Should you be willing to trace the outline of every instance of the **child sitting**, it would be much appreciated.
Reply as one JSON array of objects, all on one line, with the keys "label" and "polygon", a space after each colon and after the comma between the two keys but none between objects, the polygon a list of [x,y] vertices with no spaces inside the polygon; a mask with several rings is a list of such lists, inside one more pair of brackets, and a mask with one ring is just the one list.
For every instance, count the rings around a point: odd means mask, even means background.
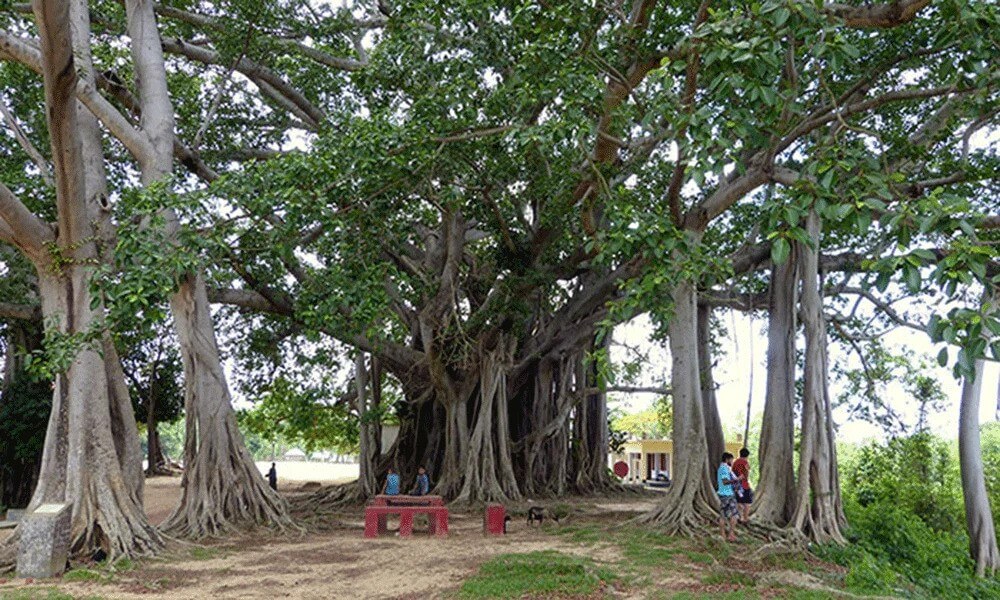
[{"label": "child sitting", "polygon": [[400,491],[400,478],[393,468],[389,466],[387,476],[381,492],[384,495],[399,495]]}]

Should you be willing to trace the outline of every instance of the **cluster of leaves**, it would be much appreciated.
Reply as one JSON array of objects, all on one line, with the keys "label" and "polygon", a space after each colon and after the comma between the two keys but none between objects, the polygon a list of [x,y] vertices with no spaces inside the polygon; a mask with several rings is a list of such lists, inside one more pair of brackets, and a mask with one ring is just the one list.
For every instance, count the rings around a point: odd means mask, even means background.
[{"label": "cluster of leaves", "polygon": [[316,389],[303,389],[278,376],[265,389],[261,390],[252,408],[240,412],[239,420],[242,427],[271,442],[281,441],[295,444],[307,452],[319,450],[334,450],[340,453],[356,452],[359,430],[356,416],[352,416],[348,406],[323,402]]},{"label": "cluster of leaves", "polygon": [[[842,363],[832,364],[832,371],[842,385],[842,390],[836,400],[836,406],[846,407],[851,418],[879,425],[888,435],[897,436],[926,430],[928,416],[944,409],[947,400],[939,382],[932,373],[931,362],[927,357],[921,357],[907,349],[894,354],[881,339],[874,339],[863,346],[863,363],[857,369]],[[917,411],[918,420],[915,425],[908,423],[898,402],[890,402],[889,389],[904,391],[912,401]]]},{"label": "cluster of leaves", "polygon": [[[816,548],[817,554],[849,568],[846,582],[855,592],[924,597],[953,597],[988,598],[1000,593],[1000,584],[995,580],[974,578],[974,565],[968,555],[968,537],[965,531],[956,451],[955,446],[922,431],[909,437],[895,438],[885,444],[873,443],[864,447],[841,464],[845,510],[850,526],[846,533],[850,543],[845,546],[823,546]],[[1000,447],[990,447],[989,454],[983,452],[986,465],[1000,460]]]},{"label": "cluster of leaves", "polygon": [[0,439],[5,440],[0,446],[0,491],[4,495],[0,500],[0,505],[20,505],[26,498],[8,498],[8,491],[18,487],[17,483],[24,479],[31,479],[40,463],[47,425],[52,405],[52,393],[49,381],[38,381],[22,371],[14,374],[0,396]]}]

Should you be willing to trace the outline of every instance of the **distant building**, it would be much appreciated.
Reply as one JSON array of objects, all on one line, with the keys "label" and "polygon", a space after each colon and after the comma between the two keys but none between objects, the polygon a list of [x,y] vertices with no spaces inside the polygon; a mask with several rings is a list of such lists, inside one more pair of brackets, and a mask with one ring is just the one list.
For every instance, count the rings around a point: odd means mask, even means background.
[{"label": "distant building", "polygon": [[283,461],[306,461],[306,453],[296,447],[287,451],[283,456]]},{"label": "distant building", "polygon": [[[673,440],[659,439],[640,439],[624,442],[622,452],[611,457],[611,462],[625,461],[629,468],[629,472],[623,481],[631,483],[639,483],[649,480],[655,480],[658,473],[663,473],[668,478],[673,479]],[[726,451],[738,456],[738,452],[743,446],[743,441],[734,441],[725,443]],[[712,463],[716,462],[718,458],[713,458]]]}]

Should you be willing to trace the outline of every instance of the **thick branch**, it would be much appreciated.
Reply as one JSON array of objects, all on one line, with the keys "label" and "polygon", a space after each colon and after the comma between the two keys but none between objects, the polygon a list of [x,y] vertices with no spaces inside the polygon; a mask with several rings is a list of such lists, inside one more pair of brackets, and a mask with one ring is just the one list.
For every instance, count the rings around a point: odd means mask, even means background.
[{"label": "thick branch", "polygon": [[[263,83],[295,106],[308,119],[307,124],[315,128],[326,119],[324,113],[310,102],[304,95],[282,79],[275,73],[269,69],[243,56],[236,64],[236,70],[249,78],[258,84]],[[171,40],[163,39],[163,48],[168,52],[185,56],[193,60],[207,64],[229,66],[220,54],[210,49],[187,43],[179,39]]]},{"label": "thick branch", "polygon": [[896,1],[880,4],[868,4],[857,6],[837,3],[826,5],[826,11],[843,20],[848,27],[868,29],[875,28],[892,28],[908,23],[914,19],[919,11],[930,4],[932,0],[896,0]]},{"label": "thick branch", "polygon": [[13,192],[2,183],[0,183],[0,216],[9,227],[14,236],[14,242],[23,249],[36,257],[40,254],[45,244],[54,240],[54,234],[50,226],[33,213],[15,196]]},{"label": "thick branch", "polygon": [[33,320],[42,320],[41,309],[39,305],[23,305],[5,302],[0,302],[0,319],[13,319],[30,321]]},{"label": "thick branch", "polygon": [[[92,85],[82,79],[77,79],[75,85],[75,97],[85,105],[133,155],[139,158],[152,156],[153,149],[147,136],[133,126],[125,116],[121,113]],[[0,54],[24,65],[37,73],[42,74],[42,62],[41,53],[34,41],[18,37],[0,28]]]}]

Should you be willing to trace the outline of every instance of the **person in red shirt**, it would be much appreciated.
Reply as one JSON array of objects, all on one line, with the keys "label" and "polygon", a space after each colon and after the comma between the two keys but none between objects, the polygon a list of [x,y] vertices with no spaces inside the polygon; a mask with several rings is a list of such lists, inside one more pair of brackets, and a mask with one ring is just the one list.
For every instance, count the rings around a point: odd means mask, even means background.
[{"label": "person in red shirt", "polygon": [[739,458],[733,463],[732,468],[733,473],[738,477],[740,481],[739,485],[740,489],[737,495],[737,502],[740,519],[740,523],[744,524],[748,523],[750,507],[753,501],[753,492],[749,482],[749,463],[747,459],[750,454],[749,450],[744,447],[739,452]]}]

